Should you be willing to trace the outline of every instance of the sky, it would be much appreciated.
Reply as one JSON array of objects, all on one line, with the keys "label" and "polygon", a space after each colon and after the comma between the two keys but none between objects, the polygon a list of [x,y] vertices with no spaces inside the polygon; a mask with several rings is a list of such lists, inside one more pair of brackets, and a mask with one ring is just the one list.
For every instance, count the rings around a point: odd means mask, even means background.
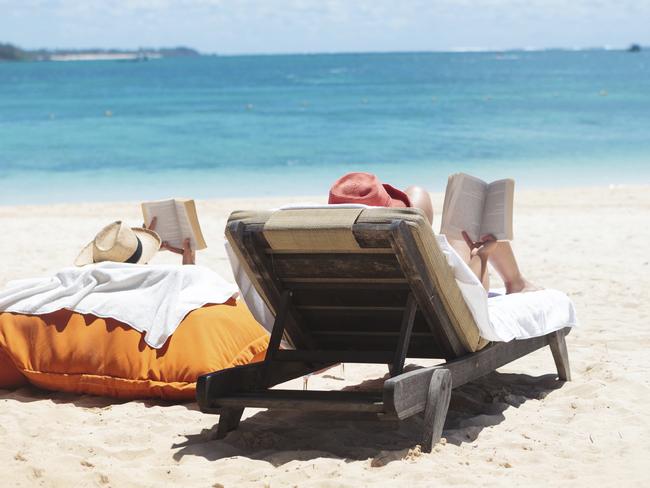
[{"label": "sky", "polygon": [[650,45],[650,0],[257,0],[0,0],[0,42],[9,42],[25,48],[121,48],[188,46],[206,53],[231,54],[276,53],[404,51],[499,50],[516,48],[583,47],[626,47],[632,43]]}]

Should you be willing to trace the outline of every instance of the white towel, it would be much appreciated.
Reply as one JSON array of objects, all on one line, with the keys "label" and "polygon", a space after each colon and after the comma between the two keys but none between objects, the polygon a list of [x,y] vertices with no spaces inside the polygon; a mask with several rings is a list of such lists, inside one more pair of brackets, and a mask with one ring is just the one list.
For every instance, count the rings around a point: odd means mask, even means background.
[{"label": "white towel", "polygon": [[511,294],[492,297],[487,300],[491,327],[489,331],[481,331],[481,335],[489,340],[506,342],[515,339],[522,339],[542,336],[561,328],[578,326],[578,322],[574,305],[568,296],[563,292],[553,289],[545,289],[537,291]]},{"label": "white towel", "polygon": [[[435,237],[441,250],[445,256],[449,265],[452,269],[457,284],[483,338],[487,338],[486,335],[493,335],[492,327],[488,311],[488,294],[478,278],[456,251],[449,243],[445,235],[436,234]],[[499,339],[488,339],[489,340],[501,340]]]},{"label": "white towel", "polygon": [[455,279],[479,329],[480,334],[485,340],[506,342],[516,339],[525,339],[545,335],[565,327],[573,327],[578,325],[575,308],[572,302],[566,294],[558,290],[550,289],[505,295],[505,290],[496,290],[500,295],[488,299],[488,294],[477,277],[448,242],[445,235],[435,235],[438,243],[454,273]]},{"label": "white towel", "polygon": [[220,304],[237,295],[237,287],[207,268],[189,265],[142,265],[106,262],[86,266],[65,268],[52,277],[11,281],[5,290],[0,291],[0,311],[37,315],[50,313],[62,309],[105,318],[112,318],[124,323],[145,334],[145,342],[153,348],[161,348],[188,313],[207,304]]}]

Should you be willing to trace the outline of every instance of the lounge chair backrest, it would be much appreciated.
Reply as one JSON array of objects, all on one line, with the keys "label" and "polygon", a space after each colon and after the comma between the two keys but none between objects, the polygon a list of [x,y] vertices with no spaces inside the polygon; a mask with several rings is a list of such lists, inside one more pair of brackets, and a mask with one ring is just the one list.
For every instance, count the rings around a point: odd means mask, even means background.
[{"label": "lounge chair backrest", "polygon": [[480,338],[478,329],[429,224],[418,209],[369,208],[365,209],[283,209],[274,213],[237,211],[230,216],[226,229],[226,236],[257,291],[274,313],[281,309],[282,296],[291,295],[291,320],[285,331],[296,350],[340,351],[353,350],[367,353],[368,362],[377,362],[394,351],[400,336],[400,327],[410,294],[418,305],[407,355],[414,358],[455,358],[482,348],[487,343]]}]

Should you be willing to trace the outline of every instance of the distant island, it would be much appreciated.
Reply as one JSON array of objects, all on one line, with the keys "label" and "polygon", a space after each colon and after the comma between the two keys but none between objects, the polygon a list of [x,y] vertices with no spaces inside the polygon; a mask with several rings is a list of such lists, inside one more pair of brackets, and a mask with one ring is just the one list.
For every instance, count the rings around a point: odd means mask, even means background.
[{"label": "distant island", "polygon": [[151,59],[171,57],[186,57],[201,56],[199,52],[191,48],[181,46],[172,48],[141,48],[137,50],[99,49],[63,49],[49,50],[45,49],[35,50],[25,50],[8,43],[0,43],[0,61],[98,61],[102,60],[111,61],[145,61]]}]

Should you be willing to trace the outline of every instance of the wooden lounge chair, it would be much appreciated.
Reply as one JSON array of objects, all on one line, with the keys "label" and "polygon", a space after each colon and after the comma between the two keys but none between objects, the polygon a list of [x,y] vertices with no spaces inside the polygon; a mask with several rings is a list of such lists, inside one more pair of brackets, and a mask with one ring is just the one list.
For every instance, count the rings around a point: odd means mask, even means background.
[{"label": "wooden lounge chair", "polygon": [[[366,208],[328,208],[324,209],[293,209],[274,212],[233,212],[227,225],[226,236],[257,291],[276,316],[265,362],[223,370],[198,377],[197,400],[202,412],[220,413],[217,437],[222,438],[237,427],[245,407],[331,411],[373,412],[384,418],[402,419],[424,412],[425,426],[420,446],[428,453],[441,436],[452,389],[473,380],[546,345],[550,346],[560,380],[569,381],[570,373],[565,338],[568,328],[532,339],[489,343],[483,340],[425,217],[416,209]],[[391,376],[379,391],[306,391],[269,389],[275,385],[340,362],[388,364]],[[405,358],[438,358],[446,361],[439,365],[403,372]],[[283,337],[293,348],[279,348]]]}]

